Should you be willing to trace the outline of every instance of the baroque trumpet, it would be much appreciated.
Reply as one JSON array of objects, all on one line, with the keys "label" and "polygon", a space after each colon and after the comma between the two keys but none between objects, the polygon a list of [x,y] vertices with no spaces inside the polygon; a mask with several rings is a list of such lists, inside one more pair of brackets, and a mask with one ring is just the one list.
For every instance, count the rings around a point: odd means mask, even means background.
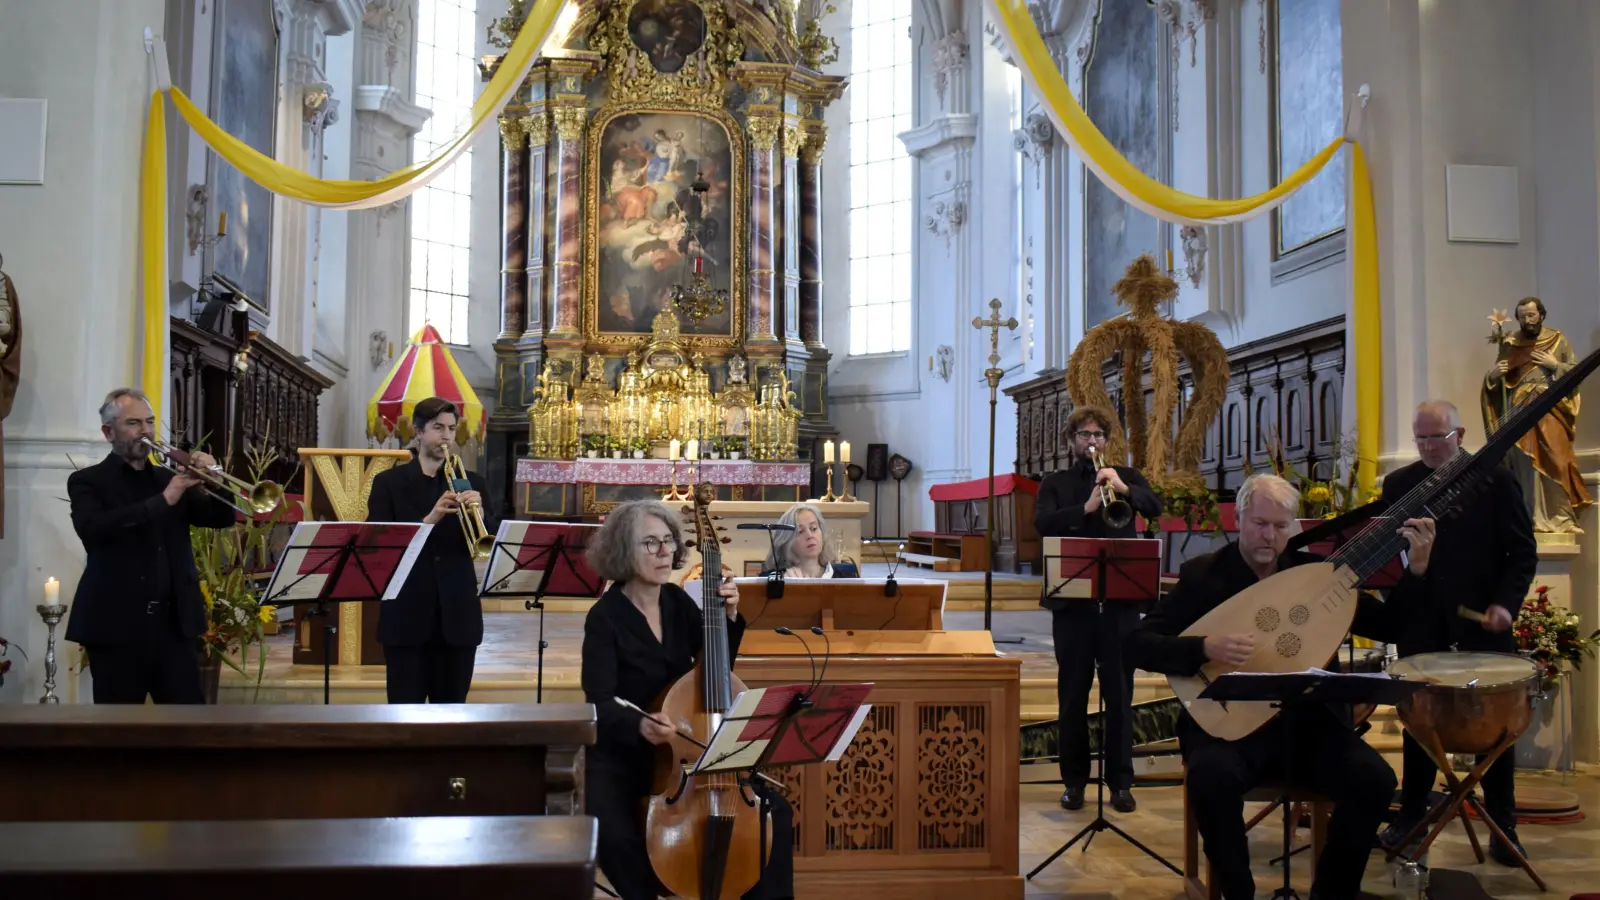
[{"label": "baroque trumpet", "polygon": [[[1133,520],[1133,511],[1131,505],[1117,494],[1109,483],[1102,483],[1095,488],[1102,493],[1102,518],[1108,528],[1119,529],[1130,524]],[[1107,466],[1097,449],[1090,447],[1089,452],[1091,462],[1096,472]]]},{"label": "baroque trumpet", "polygon": [[156,456],[161,467],[178,474],[186,474],[198,479],[212,496],[247,516],[266,514],[278,508],[283,496],[283,490],[278,484],[266,480],[253,484],[226,473],[219,464],[206,467],[193,466],[189,453],[152,438],[140,438],[140,446],[147,454]]},{"label": "baroque trumpet", "polygon": [[[487,560],[491,554],[495,539],[494,535],[489,533],[483,518],[481,503],[475,501],[468,503],[459,503],[456,510],[467,545],[475,560]],[[473,490],[462,458],[451,451],[447,442],[444,446],[445,457],[444,466],[445,477],[451,491],[460,493]]]}]

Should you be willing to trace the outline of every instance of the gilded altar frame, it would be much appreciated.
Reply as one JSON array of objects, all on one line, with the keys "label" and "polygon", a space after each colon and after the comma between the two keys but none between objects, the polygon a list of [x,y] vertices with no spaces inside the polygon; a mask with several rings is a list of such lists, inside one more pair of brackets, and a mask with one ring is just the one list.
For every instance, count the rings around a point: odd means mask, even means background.
[{"label": "gilded altar frame", "polygon": [[[749,299],[748,142],[743,124],[724,107],[733,69],[744,57],[747,22],[723,0],[683,0],[699,8],[704,20],[704,40],[673,72],[658,71],[629,34],[630,17],[640,0],[614,3],[590,21],[586,15],[577,22],[579,32],[592,20],[588,49],[604,56],[608,87],[605,103],[594,112],[585,136],[583,288],[580,331],[587,347],[620,350],[645,347],[653,339],[650,333],[601,332],[599,315],[600,291],[599,202],[604,174],[599,163],[606,127],[624,115],[663,114],[702,117],[722,128],[728,139],[730,170],[728,174],[731,215],[729,282],[730,333],[725,335],[681,335],[686,349],[731,352],[742,346],[746,338]],[[771,59],[778,48],[767,29],[751,29],[751,36]]]}]

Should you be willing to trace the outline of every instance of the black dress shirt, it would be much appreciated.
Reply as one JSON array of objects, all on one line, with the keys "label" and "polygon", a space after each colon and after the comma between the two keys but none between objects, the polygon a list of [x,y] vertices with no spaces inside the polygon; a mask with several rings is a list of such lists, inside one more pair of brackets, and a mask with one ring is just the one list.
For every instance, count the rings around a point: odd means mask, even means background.
[{"label": "black dress shirt", "polygon": [[[1510,471],[1496,465],[1488,471],[1488,483],[1479,495],[1465,502],[1453,514],[1439,521],[1427,571],[1421,578],[1407,577],[1391,590],[1388,601],[1395,611],[1397,650],[1402,655],[1445,650],[1456,644],[1462,650],[1512,652],[1516,645],[1510,631],[1494,633],[1456,613],[1459,605],[1481,613],[1491,605],[1504,606],[1514,621],[1536,575],[1537,551],[1531,519],[1520,488]],[[1432,472],[1420,460],[1386,476],[1382,485],[1384,499],[1402,497]]]},{"label": "black dress shirt", "polygon": [[[1243,558],[1237,543],[1230,543],[1218,551],[1189,560],[1182,565],[1176,587],[1160,599],[1129,636],[1124,647],[1127,663],[1147,671],[1175,676],[1194,676],[1207,661],[1203,636],[1181,636],[1181,632],[1222,603],[1258,582],[1256,575]],[[1372,595],[1361,591],[1352,630],[1355,634],[1383,642],[1391,639],[1391,609]],[[1318,561],[1322,558],[1300,550],[1283,554],[1278,561],[1278,571]],[[1205,734],[1186,713],[1180,720],[1180,737],[1191,742]]]},{"label": "black dress shirt", "polygon": [[[459,647],[478,646],[483,640],[482,606],[478,595],[475,565],[455,512],[436,523],[397,597],[383,603],[378,628],[378,642],[388,646],[418,646],[426,643],[437,627],[448,645]],[[368,522],[420,522],[430,513],[447,486],[442,469],[430,477],[424,474],[416,459],[375,475],[368,503]],[[473,490],[486,495],[486,481],[475,472],[467,473]],[[485,509],[484,520],[490,535],[497,532],[498,524]]]},{"label": "black dress shirt", "polygon": [[[1137,536],[1133,522],[1119,529],[1108,528],[1101,512],[1086,514],[1084,507],[1093,489],[1096,470],[1086,458],[1045,477],[1037,495],[1035,526],[1041,537],[1129,538]],[[1162,503],[1145,478],[1134,468],[1122,466],[1112,466],[1129,490],[1126,498],[1136,513],[1149,521],[1157,520],[1162,513]]]},{"label": "black dress shirt", "polygon": [[197,489],[187,490],[177,505],[168,505],[163,494],[174,473],[151,465],[136,469],[113,453],[100,462],[71,474],[67,483],[73,526],[88,553],[86,567],[77,588],[65,638],[81,644],[118,644],[145,639],[152,626],[174,622],[184,637],[195,638],[206,630],[206,616],[188,527],[231,528],[236,520],[235,509]]},{"label": "black dress shirt", "polygon": [[[658,641],[644,615],[623,593],[620,585],[612,584],[586,615],[582,649],[581,682],[587,701],[595,706],[599,733],[590,757],[595,764],[608,764],[625,773],[638,772],[647,784],[651,767],[651,746],[639,733],[639,714],[614,702],[618,696],[649,710],[664,691],[692,669],[704,650],[705,624],[700,606],[680,586],[663,584],[660,595],[662,637]],[[746,624],[742,614],[727,623],[730,661],[736,659]]]}]

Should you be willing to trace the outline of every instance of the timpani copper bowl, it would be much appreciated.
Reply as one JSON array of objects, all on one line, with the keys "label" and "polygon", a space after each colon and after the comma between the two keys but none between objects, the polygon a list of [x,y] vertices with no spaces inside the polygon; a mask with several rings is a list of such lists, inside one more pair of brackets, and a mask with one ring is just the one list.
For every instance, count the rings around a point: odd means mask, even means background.
[{"label": "timpani copper bowl", "polygon": [[1438,748],[1449,754],[1483,754],[1493,752],[1522,734],[1531,724],[1535,700],[1539,692],[1539,668],[1533,661],[1511,654],[1471,651],[1455,651],[1418,654],[1399,659],[1389,666],[1389,675],[1428,684],[1396,707],[1402,723],[1427,744],[1436,738]]}]

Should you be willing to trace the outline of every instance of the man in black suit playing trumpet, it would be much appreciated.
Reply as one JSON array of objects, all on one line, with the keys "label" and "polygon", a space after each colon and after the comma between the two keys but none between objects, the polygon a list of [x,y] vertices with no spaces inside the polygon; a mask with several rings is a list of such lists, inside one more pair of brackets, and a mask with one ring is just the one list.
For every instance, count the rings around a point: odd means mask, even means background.
[{"label": "man in black suit playing trumpet", "polygon": [[[1046,597],[1040,603],[1052,612],[1055,653],[1058,664],[1059,762],[1064,789],[1060,802],[1068,811],[1082,808],[1089,776],[1088,695],[1098,665],[1106,716],[1104,776],[1112,794],[1112,808],[1129,813],[1137,807],[1132,792],[1132,668],[1123,664],[1121,647],[1125,638],[1138,624],[1140,610],[1130,603],[1109,604],[1101,614],[1092,600]],[[1152,521],[1161,514],[1161,503],[1147,481],[1135,468],[1107,465],[1103,456],[1112,421],[1105,411],[1084,405],[1076,409],[1065,423],[1063,436],[1071,451],[1071,463],[1043,480],[1037,498],[1035,525],[1041,537],[1135,538],[1134,512]]]}]

